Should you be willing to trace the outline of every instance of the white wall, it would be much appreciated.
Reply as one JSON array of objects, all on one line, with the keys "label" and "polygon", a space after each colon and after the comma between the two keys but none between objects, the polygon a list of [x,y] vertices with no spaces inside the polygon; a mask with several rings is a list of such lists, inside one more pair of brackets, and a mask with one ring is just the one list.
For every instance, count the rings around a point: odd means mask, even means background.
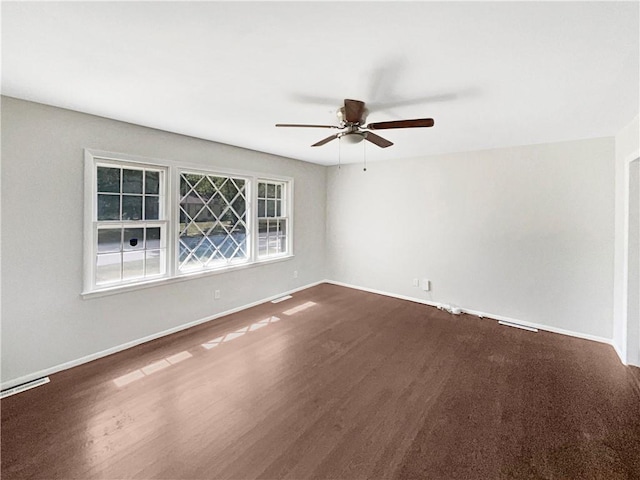
[{"label": "white wall", "polygon": [[[3,388],[47,369],[203,318],[321,280],[325,278],[325,221],[326,171],[324,167],[38,104],[2,97],[2,356],[2,378]],[[292,176],[295,182],[295,257],[290,260],[101,298],[81,299],[83,246],[83,148],[89,148],[204,165]],[[213,301],[214,289],[221,289],[222,299]],[[299,278],[293,279],[293,270],[298,270]]]},{"label": "white wall", "polygon": [[636,159],[629,164],[629,199],[627,264],[627,303],[626,307],[627,323],[627,363],[640,366],[640,160]]},{"label": "white wall", "polygon": [[[464,308],[547,326],[601,339],[610,339],[613,332],[614,177],[614,138],[587,140],[426,157],[408,160],[371,163],[365,173],[360,165],[329,168],[327,210],[327,257],[329,261],[329,277],[340,282],[433,302],[455,304]],[[412,286],[411,279],[424,277],[432,281],[432,292],[424,292]]]},{"label": "white wall", "polygon": [[638,219],[633,208],[633,169],[632,162],[640,156],[640,116],[636,116],[627,126],[620,131],[616,137],[615,200],[615,231],[614,296],[614,329],[613,342],[624,361],[631,364],[640,365],[640,318],[634,314],[633,305],[640,300],[640,294],[634,286],[634,275],[638,275],[633,266],[634,248],[638,248],[633,239],[634,225],[637,229]]}]

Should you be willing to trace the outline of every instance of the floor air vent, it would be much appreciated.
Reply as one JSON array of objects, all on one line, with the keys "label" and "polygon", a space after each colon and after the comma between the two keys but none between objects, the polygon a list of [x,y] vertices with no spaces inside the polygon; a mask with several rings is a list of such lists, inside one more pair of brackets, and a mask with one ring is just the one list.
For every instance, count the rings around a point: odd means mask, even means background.
[{"label": "floor air vent", "polygon": [[510,322],[500,320],[500,321],[497,322],[501,325],[508,326],[525,330],[534,332],[538,332],[538,329],[531,327]]},{"label": "floor air vent", "polygon": [[286,300],[290,299],[293,297],[290,295],[285,295],[287,296],[280,297],[275,299],[270,302],[272,303],[279,303]]},{"label": "floor air vent", "polygon": [[0,394],[0,399],[19,393],[23,392],[30,389],[46,384],[50,382],[49,377],[45,377],[25,383],[9,389],[3,390]]}]

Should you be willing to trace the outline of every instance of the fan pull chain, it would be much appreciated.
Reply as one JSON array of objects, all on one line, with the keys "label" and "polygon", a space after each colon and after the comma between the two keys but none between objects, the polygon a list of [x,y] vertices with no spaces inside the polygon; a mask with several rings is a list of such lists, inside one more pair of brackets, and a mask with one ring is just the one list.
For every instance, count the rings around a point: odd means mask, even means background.
[{"label": "fan pull chain", "polygon": [[341,138],[343,137],[338,137],[339,142],[338,143],[339,157],[338,167],[340,170],[341,166]]},{"label": "fan pull chain", "polygon": [[364,166],[363,171],[367,171],[366,151],[366,141],[363,141],[363,148]]}]

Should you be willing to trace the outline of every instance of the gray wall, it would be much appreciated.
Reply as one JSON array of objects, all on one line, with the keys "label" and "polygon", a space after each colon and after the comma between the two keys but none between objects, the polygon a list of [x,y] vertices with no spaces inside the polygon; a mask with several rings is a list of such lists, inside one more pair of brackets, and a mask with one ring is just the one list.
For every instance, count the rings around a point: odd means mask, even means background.
[{"label": "gray wall", "polygon": [[629,164],[629,204],[628,227],[627,279],[627,306],[626,310],[627,320],[627,362],[634,365],[640,365],[640,160],[636,159]]},{"label": "gray wall", "polygon": [[[326,168],[311,164],[142,127],[2,96],[2,385],[39,372],[234,308],[325,279],[325,226]],[[295,257],[290,260],[192,279],[167,285],[98,298],[82,299],[83,251],[83,148],[88,148],[198,164],[208,167],[229,168],[291,176],[295,183],[294,227]],[[213,300],[214,289],[221,289],[222,299]],[[293,279],[293,270],[299,271],[299,278]]]},{"label": "gray wall", "polygon": [[[329,278],[341,282],[432,302],[458,305],[464,308],[602,339],[611,339],[613,328],[614,178],[615,145],[613,137],[597,139],[463,153],[370,164],[367,173],[357,164],[330,169],[328,177],[327,230],[327,257],[330,261]],[[429,293],[412,286],[412,278],[428,278],[433,286]]]},{"label": "gray wall", "polygon": [[640,274],[639,265],[633,261],[639,255],[637,237],[640,220],[638,216],[637,197],[639,187],[637,183],[637,165],[640,154],[640,116],[637,116],[616,135],[615,196],[615,250],[614,273],[614,323],[613,342],[623,360],[630,364],[640,365],[640,292],[638,285]]}]

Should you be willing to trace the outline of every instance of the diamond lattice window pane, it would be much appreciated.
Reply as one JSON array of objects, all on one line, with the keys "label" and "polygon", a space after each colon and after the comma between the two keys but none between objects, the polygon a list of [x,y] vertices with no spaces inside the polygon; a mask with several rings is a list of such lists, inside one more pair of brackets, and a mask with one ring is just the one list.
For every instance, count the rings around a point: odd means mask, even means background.
[{"label": "diamond lattice window pane", "polygon": [[237,226],[232,234],[233,239],[238,246],[239,247],[236,252],[233,256],[235,258],[248,258],[247,237],[246,228],[243,224],[242,226]]},{"label": "diamond lattice window pane", "polygon": [[218,217],[222,214],[227,204],[222,194],[218,192],[211,198],[208,203],[208,207],[215,216]]},{"label": "diamond lattice window pane", "polygon": [[185,211],[181,206],[179,214],[180,229],[181,233],[186,227],[186,223],[190,221],[190,218]]},{"label": "diamond lattice window pane", "polygon": [[227,201],[230,202],[235,198],[238,192],[238,189],[235,183],[230,179],[221,187],[220,192]]},{"label": "diamond lattice window pane", "polygon": [[197,183],[194,188],[194,190],[198,195],[204,202],[204,203],[208,202],[211,197],[216,193],[216,189],[210,180],[206,177],[202,177]]},{"label": "diamond lattice window pane", "polygon": [[246,202],[244,196],[238,196],[232,203],[231,205],[236,214],[242,217],[245,215],[246,209]]},{"label": "diamond lattice window pane", "polygon": [[[193,221],[198,224],[198,225],[202,231],[205,231],[212,226],[212,222],[216,220],[213,214],[206,205],[196,214],[196,215]],[[206,223],[210,223],[210,225],[206,226],[203,224],[208,224]]]},{"label": "diamond lattice window pane", "polygon": [[237,258],[247,258],[247,242],[243,241],[240,245],[236,254],[232,257]]},{"label": "diamond lattice window pane", "polygon": [[239,219],[235,214],[231,208],[230,208],[225,211],[225,212],[220,219],[221,224],[229,230],[231,230],[234,225],[239,221]]},{"label": "diamond lattice window pane", "polygon": [[[182,174],[181,176],[180,189],[181,197],[183,197],[192,191],[193,186],[197,184],[199,180],[203,177],[202,175],[192,174]],[[194,195],[195,197],[195,192]]]},{"label": "diamond lattice window pane", "polygon": [[240,235],[244,238],[246,235],[247,228],[243,221],[238,221],[234,226],[232,230],[232,234],[235,236],[236,235]]},{"label": "diamond lattice window pane", "polygon": [[238,246],[234,240],[230,237],[225,238],[225,239],[220,247],[220,251],[225,258],[232,258],[235,251]]},{"label": "diamond lattice window pane", "polygon": [[218,222],[211,230],[209,234],[209,238],[215,246],[219,248],[224,242],[228,235],[227,230],[222,227]]},{"label": "diamond lattice window pane", "polygon": [[206,237],[203,237],[203,241],[197,246],[193,253],[203,264],[206,264],[214,255],[216,251],[215,247],[212,244]]},{"label": "diamond lattice window pane", "polygon": [[188,258],[190,256],[191,250],[182,239],[181,239],[179,243],[179,260],[180,264],[183,264]]},{"label": "diamond lattice window pane", "polygon": [[227,263],[227,259],[218,251],[216,251],[212,257],[210,259],[207,265],[208,266],[212,267],[226,265]]}]

